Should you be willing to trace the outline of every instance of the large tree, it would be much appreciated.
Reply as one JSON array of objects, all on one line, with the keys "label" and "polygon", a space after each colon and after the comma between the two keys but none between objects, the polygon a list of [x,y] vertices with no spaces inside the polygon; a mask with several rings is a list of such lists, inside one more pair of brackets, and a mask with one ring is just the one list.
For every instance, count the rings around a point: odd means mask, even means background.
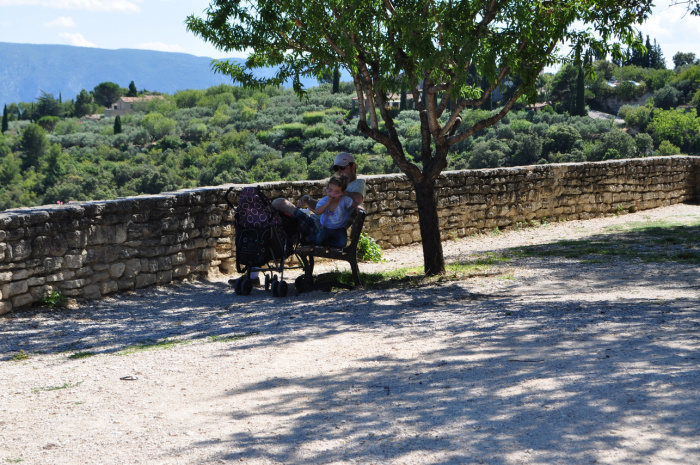
[{"label": "large tree", "polygon": [[93,91],[93,97],[95,102],[107,108],[111,107],[121,96],[121,89],[118,84],[111,82],[103,82],[96,86]]},{"label": "large tree", "polygon": [[[627,45],[636,41],[633,25],[642,22],[650,12],[651,0],[247,0],[212,0],[203,17],[192,15],[186,21],[188,29],[226,53],[236,51],[250,53],[244,65],[225,60],[215,61],[212,67],[246,86],[280,85],[291,78],[295,91],[303,95],[301,76],[316,76],[322,68],[339,64],[353,77],[360,107],[358,130],[382,145],[413,184],[417,201],[426,275],[443,273],[444,265],[435,188],[438,177],[446,165],[450,147],[495,124],[506,115],[519,97],[524,94],[534,103],[538,75],[545,67],[565,59],[558,47],[565,43],[571,46],[571,55],[580,58],[583,50],[590,48],[613,53],[621,59],[620,44]],[[388,94],[405,89],[411,93],[419,111],[422,142],[420,162],[413,162],[408,158],[392,117],[386,106]],[[515,90],[489,116],[470,125],[461,126],[462,113],[491,101],[493,90],[515,85]],[[272,78],[256,77],[254,70],[262,67],[277,67]],[[487,84],[485,90],[475,83],[470,68]]]}]

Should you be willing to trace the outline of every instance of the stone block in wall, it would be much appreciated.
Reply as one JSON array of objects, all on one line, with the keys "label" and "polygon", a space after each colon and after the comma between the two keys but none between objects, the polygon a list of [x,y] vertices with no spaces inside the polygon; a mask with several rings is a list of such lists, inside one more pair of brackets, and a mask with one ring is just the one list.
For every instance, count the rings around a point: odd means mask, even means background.
[{"label": "stone block in wall", "polygon": [[22,280],[20,281],[14,281],[4,284],[0,286],[0,291],[4,300],[27,292],[29,287],[27,280]]},{"label": "stone block in wall", "polygon": [[77,289],[81,288],[85,286],[87,282],[85,279],[79,278],[81,279],[73,279],[65,280],[61,283],[59,285],[60,288],[64,290],[73,289]]},{"label": "stone block in wall", "polygon": [[82,268],[84,261],[87,256],[87,252],[83,251],[83,253],[79,254],[66,254],[64,257],[64,268],[75,269]]},{"label": "stone block in wall", "polygon": [[169,283],[173,280],[173,274],[172,270],[164,270],[166,271],[161,271],[156,274],[156,284],[161,285]]},{"label": "stone block in wall", "polygon": [[178,252],[171,257],[171,262],[173,266],[177,266],[180,265],[185,264],[187,259],[185,253],[183,252]]},{"label": "stone block in wall", "polygon": [[103,295],[105,295],[116,292],[119,290],[118,282],[111,280],[108,281],[106,281],[99,284],[100,292]]},{"label": "stone block in wall", "polygon": [[141,288],[150,286],[156,283],[157,277],[155,273],[141,273],[136,276],[135,288]]},{"label": "stone block in wall", "polygon": [[42,276],[38,276],[36,277],[32,277],[27,279],[27,282],[28,286],[32,287],[37,286],[43,286],[46,282],[46,278]]},{"label": "stone block in wall", "polygon": [[126,264],[122,262],[118,262],[113,264],[112,264],[109,269],[109,273],[110,277],[115,278],[119,278],[123,275],[126,268]]},{"label": "stone block in wall", "polygon": [[13,309],[21,308],[27,306],[31,305],[33,302],[33,298],[31,294],[27,292],[27,293],[16,296],[12,298],[12,305]]},{"label": "stone block in wall", "polygon": [[121,279],[117,281],[118,291],[122,291],[134,289],[135,285],[135,280],[131,279]]},{"label": "stone block in wall", "polygon": [[39,302],[53,291],[48,290],[43,286],[29,286],[29,293],[32,297],[32,302]]},{"label": "stone block in wall", "polygon": [[110,279],[110,275],[108,271],[101,271],[103,272],[95,273],[89,276],[89,282],[93,284],[99,283]]},{"label": "stone block in wall", "polygon": [[19,240],[12,244],[9,248],[11,251],[11,261],[15,262],[19,262],[23,261],[28,258],[31,254],[31,244],[29,240]]},{"label": "stone block in wall", "polygon": [[124,263],[125,267],[124,271],[121,278],[129,279],[134,278],[141,270],[141,260],[134,258],[128,260]]},{"label": "stone block in wall", "polygon": [[172,269],[172,258],[168,256],[160,256],[162,257],[158,257],[157,262],[158,266],[157,267],[157,271],[161,271],[170,270]]},{"label": "stone block in wall", "polygon": [[214,248],[206,248],[202,250],[201,249],[200,259],[206,261],[210,261],[216,258],[217,256],[216,249]]},{"label": "stone block in wall", "polygon": [[180,265],[173,268],[172,273],[173,278],[184,278],[188,276],[190,272],[190,269],[188,265]]},{"label": "stone block in wall", "polygon": [[2,300],[0,300],[0,315],[2,315],[8,313],[12,310],[12,306],[11,302]]},{"label": "stone block in wall", "polygon": [[84,287],[82,296],[86,299],[97,299],[101,297],[102,293],[101,293],[99,285],[95,284],[91,284]]}]

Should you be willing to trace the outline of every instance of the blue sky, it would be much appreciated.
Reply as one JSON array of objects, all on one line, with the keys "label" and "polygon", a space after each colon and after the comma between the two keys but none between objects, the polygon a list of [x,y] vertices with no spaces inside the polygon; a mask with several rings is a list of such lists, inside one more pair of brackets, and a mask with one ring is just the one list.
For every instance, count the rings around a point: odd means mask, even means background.
[{"label": "blue sky", "polygon": [[[201,15],[209,4],[209,0],[0,0],[0,42],[71,45],[109,49],[130,48],[177,52],[215,58],[234,55],[225,55],[187,31],[183,22],[189,14]],[[687,15],[683,7],[667,7],[672,0],[657,0],[653,14],[641,28],[643,35],[657,40],[665,56],[667,67],[672,68],[672,57],[678,51],[695,53],[700,59],[700,18]]]}]

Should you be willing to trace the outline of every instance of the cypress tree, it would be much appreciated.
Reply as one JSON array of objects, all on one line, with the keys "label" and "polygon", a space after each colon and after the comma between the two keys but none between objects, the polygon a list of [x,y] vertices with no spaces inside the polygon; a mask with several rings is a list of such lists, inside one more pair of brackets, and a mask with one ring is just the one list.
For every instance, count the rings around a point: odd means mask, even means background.
[{"label": "cypress tree", "polygon": [[129,90],[126,96],[129,97],[137,97],[138,95],[137,89],[135,85],[134,81],[131,81],[129,85]]},{"label": "cypress tree", "polygon": [[121,116],[117,115],[114,122],[114,126],[113,130],[114,134],[118,134],[122,133],[122,129],[120,117]]},{"label": "cypress tree", "polygon": [[332,89],[332,93],[335,94],[339,92],[340,73],[338,65],[334,66],[333,74]]},{"label": "cypress tree", "polygon": [[0,134],[5,132],[8,130],[9,126],[8,120],[7,105],[4,105],[1,130],[0,129]]},{"label": "cypress tree", "polygon": [[578,71],[575,102],[573,114],[579,116],[586,116],[585,101],[585,91],[584,74],[583,67],[579,65]]}]

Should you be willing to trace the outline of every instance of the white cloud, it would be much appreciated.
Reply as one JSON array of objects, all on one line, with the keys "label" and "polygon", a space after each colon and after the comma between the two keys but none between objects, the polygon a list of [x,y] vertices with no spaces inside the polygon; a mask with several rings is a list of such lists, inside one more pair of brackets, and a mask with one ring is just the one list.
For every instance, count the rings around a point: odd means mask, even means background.
[{"label": "white cloud", "polygon": [[63,38],[68,39],[71,45],[83,47],[97,47],[97,45],[91,42],[84,38],[82,34],[78,33],[62,33],[58,35]]},{"label": "white cloud", "polygon": [[137,12],[141,12],[138,3],[142,0],[47,0],[0,0],[0,6],[9,6],[13,5],[26,6],[37,6],[60,9],[99,11]]},{"label": "white cloud", "polygon": [[140,43],[135,46],[136,49],[151,50],[167,52],[186,53],[186,51],[180,45],[176,44],[166,44],[162,42],[149,42],[145,43]]},{"label": "white cloud", "polygon": [[654,9],[653,13],[640,29],[645,39],[648,34],[653,43],[654,38],[663,51],[667,67],[673,67],[671,60],[673,55],[677,52],[693,52],[700,56],[700,43],[697,38],[700,27],[700,17],[690,15],[684,7],[678,6],[670,6],[664,5]]},{"label": "white cloud", "polygon": [[71,17],[66,17],[62,16],[52,21],[44,23],[44,26],[48,27],[71,28],[75,28],[76,24]]}]

